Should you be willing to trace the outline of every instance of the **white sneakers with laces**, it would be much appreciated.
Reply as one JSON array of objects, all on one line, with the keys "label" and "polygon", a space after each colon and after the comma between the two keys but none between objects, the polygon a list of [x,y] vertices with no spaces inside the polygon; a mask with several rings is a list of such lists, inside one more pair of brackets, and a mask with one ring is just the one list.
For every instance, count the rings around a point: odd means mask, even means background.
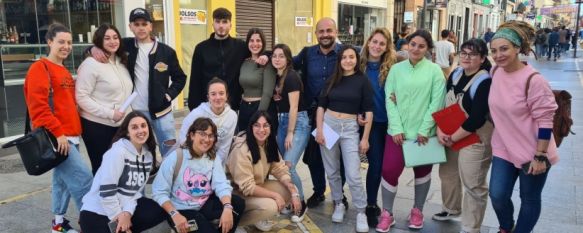
[{"label": "white sneakers with laces", "polygon": [[[333,213],[332,216],[332,222],[341,223],[343,222],[346,209],[345,210],[345,205],[341,202],[339,202],[335,204],[335,208]],[[366,219],[365,217],[365,221],[366,223]]]},{"label": "white sneakers with laces", "polygon": [[362,212],[361,212],[357,214],[356,219],[356,232],[369,232],[369,228],[366,214]]}]

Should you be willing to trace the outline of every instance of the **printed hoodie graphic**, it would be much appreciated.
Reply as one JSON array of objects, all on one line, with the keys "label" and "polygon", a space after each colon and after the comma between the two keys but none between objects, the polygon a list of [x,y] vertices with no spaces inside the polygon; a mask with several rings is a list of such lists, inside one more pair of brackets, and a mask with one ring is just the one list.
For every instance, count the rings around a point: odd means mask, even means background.
[{"label": "printed hoodie graphic", "polygon": [[183,201],[190,203],[195,203],[199,205],[203,205],[212,193],[212,190],[210,181],[206,175],[201,173],[196,173],[192,172],[190,168],[186,168],[183,174],[183,186],[188,190],[177,189],[176,194],[177,198]]}]

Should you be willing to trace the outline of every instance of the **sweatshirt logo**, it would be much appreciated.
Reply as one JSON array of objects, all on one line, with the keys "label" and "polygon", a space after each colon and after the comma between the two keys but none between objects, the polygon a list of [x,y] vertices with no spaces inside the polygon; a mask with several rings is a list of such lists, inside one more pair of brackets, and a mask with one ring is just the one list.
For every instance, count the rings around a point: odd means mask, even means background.
[{"label": "sweatshirt logo", "polygon": [[186,168],[183,174],[183,183],[182,187],[187,188],[184,191],[180,189],[177,190],[176,193],[177,198],[183,201],[200,205],[203,205],[209,197],[212,192],[210,181],[206,175],[199,173],[193,173],[190,168]]},{"label": "sweatshirt logo", "polygon": [[162,62],[158,62],[154,67],[158,72],[162,72],[167,71],[168,67],[168,65]]}]

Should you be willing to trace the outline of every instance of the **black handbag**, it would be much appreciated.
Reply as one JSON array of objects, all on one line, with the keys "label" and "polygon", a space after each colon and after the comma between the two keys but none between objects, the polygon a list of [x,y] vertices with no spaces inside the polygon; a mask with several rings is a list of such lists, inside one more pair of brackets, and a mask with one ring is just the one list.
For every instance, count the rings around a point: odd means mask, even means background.
[{"label": "black handbag", "polygon": [[[29,114],[27,110],[25,125],[25,135],[2,145],[2,148],[8,148],[16,145],[26,170],[29,175],[37,176],[43,174],[62,163],[67,157],[67,156],[60,154],[57,150],[57,146],[58,144],[56,139],[46,128],[42,127],[37,128],[31,131]],[[49,104],[54,112],[52,101],[53,93],[51,85],[49,93]],[[51,84],[49,75],[49,84]],[[46,64],[43,63],[47,69]]]}]

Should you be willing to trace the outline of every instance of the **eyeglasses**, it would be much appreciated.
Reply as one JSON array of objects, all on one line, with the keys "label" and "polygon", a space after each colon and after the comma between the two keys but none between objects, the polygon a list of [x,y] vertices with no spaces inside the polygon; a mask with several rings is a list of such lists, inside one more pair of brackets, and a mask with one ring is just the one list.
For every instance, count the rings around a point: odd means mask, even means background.
[{"label": "eyeglasses", "polygon": [[203,138],[205,138],[209,140],[213,140],[215,139],[215,135],[211,133],[212,134],[209,134],[203,131],[196,131],[196,135],[197,134]]},{"label": "eyeglasses", "polygon": [[472,59],[477,57],[481,54],[473,52],[469,53],[465,52],[462,52],[459,54],[460,58],[472,58]]},{"label": "eyeglasses", "polygon": [[254,123],[256,124],[253,124],[253,128],[257,129],[261,129],[261,128],[265,129],[269,129],[271,127],[270,124],[266,123],[262,125],[258,123]]}]

